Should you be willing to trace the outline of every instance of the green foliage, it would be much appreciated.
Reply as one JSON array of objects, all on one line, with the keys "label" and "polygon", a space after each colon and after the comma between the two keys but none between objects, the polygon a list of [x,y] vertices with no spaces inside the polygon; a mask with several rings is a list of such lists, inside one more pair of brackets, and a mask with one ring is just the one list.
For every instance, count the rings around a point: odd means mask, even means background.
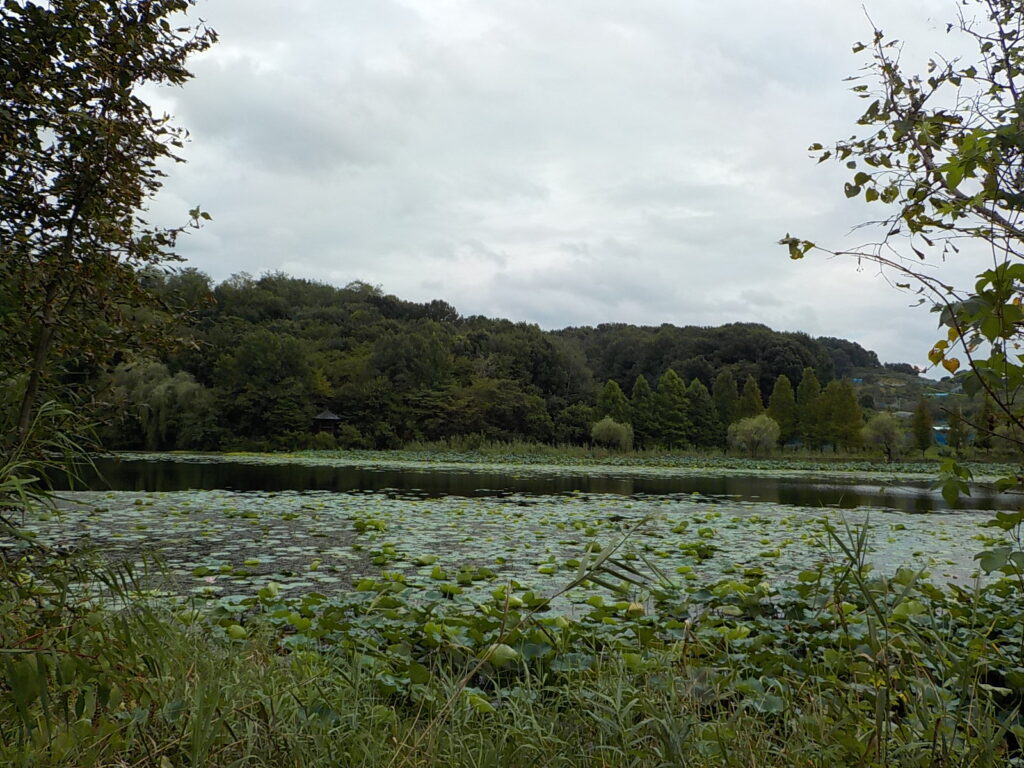
[{"label": "green foliage", "polygon": [[950,448],[957,452],[961,451],[965,446],[967,435],[961,408],[957,406],[949,413],[948,422],[949,427],[947,441]]},{"label": "green foliage", "polygon": [[783,444],[799,436],[798,427],[798,409],[793,388],[789,378],[783,374],[777,378],[770,396],[767,413],[780,426],[780,440]]},{"label": "green foliage", "polygon": [[728,433],[728,441],[730,446],[735,449],[747,453],[752,457],[769,454],[776,446],[780,435],[779,425],[767,414],[763,413],[753,417],[742,419],[729,426]]},{"label": "green foliage", "polygon": [[[945,335],[934,343],[928,359],[958,377],[967,395],[984,397],[1005,424],[994,424],[1005,444],[1019,456],[1024,415],[1018,393],[1024,378],[1024,369],[1016,352],[1021,343],[1021,295],[1024,284],[1024,233],[1019,224],[1024,205],[1019,183],[1024,168],[1023,133],[1017,96],[1024,88],[1024,38],[1020,33],[1020,4],[1011,0],[964,0],[965,9],[946,29],[957,36],[957,55],[935,55],[924,74],[906,71],[901,42],[876,28],[869,43],[858,43],[853,50],[870,57],[852,90],[867,103],[856,134],[829,147],[812,145],[820,160],[835,159],[845,164],[853,176],[845,185],[846,197],[860,197],[879,210],[871,219],[880,236],[865,238],[875,244],[843,254],[879,265],[899,287],[914,292],[937,313]],[[968,259],[980,255],[974,283],[957,286],[929,268],[949,259]],[[933,441],[925,428],[929,419],[919,404],[912,429],[916,445],[923,451]],[[794,259],[818,248],[814,243],[787,235],[782,241]],[[977,436],[985,448],[993,435],[985,426]]]},{"label": "green foliage", "polygon": [[713,397],[718,415],[722,424],[729,425],[738,418],[739,398],[739,392],[735,378],[730,370],[723,370],[716,377],[713,384]]},{"label": "green foliage", "polygon": [[114,407],[114,420],[107,428],[106,434],[127,447],[151,450],[209,450],[218,447],[216,403],[212,392],[195,381],[190,374],[180,371],[172,376],[165,364],[152,360],[141,359],[133,363],[122,363],[115,368],[108,379],[109,393],[107,397]]},{"label": "green foliage", "polygon": [[338,442],[334,435],[329,432],[320,432],[313,435],[310,441],[310,448],[314,450],[331,450],[338,447]]},{"label": "green foliage", "polygon": [[765,411],[759,386],[754,376],[748,376],[744,383],[743,389],[737,407],[737,419],[743,419],[752,418],[759,415]]},{"label": "green foliage", "polygon": [[557,416],[554,423],[554,435],[556,443],[562,445],[583,445],[589,441],[591,427],[595,422],[595,409],[584,403],[576,403],[563,409]]},{"label": "green foliage", "polygon": [[686,445],[692,432],[692,425],[689,414],[689,403],[685,384],[673,369],[668,369],[659,379],[655,398],[656,438],[659,444],[669,448],[674,448]]},{"label": "green foliage", "polygon": [[928,403],[922,397],[918,402],[913,413],[911,424],[911,433],[916,448],[923,452],[934,444],[933,421]]},{"label": "green foliage", "polygon": [[975,425],[976,433],[974,441],[974,445],[980,449],[987,451],[991,449],[993,441],[992,439],[996,428],[996,421],[995,410],[989,397],[986,394],[982,399],[982,404],[975,418]]},{"label": "green foliage", "polygon": [[[633,424],[637,446],[653,446],[659,441],[651,382],[677,357],[703,383],[717,371],[719,401],[727,391],[725,409],[735,411],[735,374],[756,377],[764,388],[774,380],[768,371],[790,369],[805,361],[826,370],[828,356],[817,342],[801,334],[779,335],[761,326],[728,326],[718,329],[660,327],[657,332],[625,326],[545,332],[535,326],[479,317],[464,318],[444,302],[410,303],[359,283],[341,289],[272,272],[257,278],[240,273],[217,285],[193,269],[172,274],[146,270],[138,279],[168,309],[137,320],[167,326],[189,343],[125,356],[116,371],[93,371],[87,379],[91,388],[112,393],[96,418],[109,422],[101,436],[111,448],[284,450],[309,446],[313,415],[328,407],[354,435],[346,444],[390,449],[401,445],[479,436],[484,441],[550,440],[560,444],[588,445],[595,416],[583,415],[599,401],[622,422]],[[634,381],[638,402],[625,401],[613,384],[594,392],[593,379],[605,363],[598,339],[611,342],[625,365],[627,350],[636,362],[622,380]],[[694,345],[721,340],[715,352],[700,353]],[[150,381],[145,388],[129,381],[135,375]],[[165,429],[161,424],[160,411],[171,415]]]},{"label": "green foliage", "polygon": [[599,445],[623,451],[631,450],[633,446],[633,431],[631,425],[618,422],[607,416],[593,425],[591,432],[591,438],[593,442]]},{"label": "green foliage", "polygon": [[825,387],[818,400],[815,410],[818,420],[816,432],[820,437],[836,446],[840,446],[848,450],[860,445],[861,431],[864,425],[862,414],[851,383],[847,380],[833,380]]},{"label": "green foliage", "polygon": [[821,393],[821,386],[815,372],[809,368],[804,368],[797,390],[796,398],[798,410],[798,426],[800,438],[807,447],[817,447],[822,442],[819,426],[819,400]]},{"label": "green foliage", "polygon": [[598,417],[608,417],[621,424],[631,423],[630,405],[618,383],[609,379],[598,394],[595,411]]},{"label": "green foliage", "polygon": [[693,446],[700,448],[719,448],[724,446],[725,440],[725,431],[719,418],[713,399],[706,386],[698,379],[694,379],[687,389],[688,410],[691,426],[689,441]]},{"label": "green foliage", "polygon": [[557,336],[570,342],[581,350],[597,381],[633,382],[638,375],[645,375],[652,384],[670,367],[685,379],[700,378],[708,387],[723,370],[729,370],[738,382],[753,374],[765,390],[778,375],[785,373],[793,381],[797,380],[803,367],[814,367],[823,381],[832,377],[832,364],[826,340],[818,340],[801,333],[779,333],[759,324],[731,323],[718,327],[677,327],[667,324],[651,327],[640,327],[621,324],[603,324],[593,328],[570,328],[555,332]]},{"label": "green foliage", "polygon": [[463,434],[476,433],[493,440],[506,440],[516,437],[545,441],[551,438],[553,424],[541,398],[510,387],[504,382],[494,379],[479,379],[459,391],[454,411],[459,425],[457,432]]},{"label": "green foliage", "polygon": [[636,379],[631,390],[630,408],[635,441],[638,447],[643,448],[654,445],[656,441],[657,427],[657,405],[655,397],[645,376],[641,374]]},{"label": "green foliage", "polygon": [[[214,33],[202,27],[184,27],[180,15],[193,4],[188,0],[156,0],[146,3],[55,0],[44,4],[9,2],[0,7],[3,107],[0,111],[0,176],[5,180],[0,201],[0,325],[5,331],[0,350],[0,379],[25,370],[16,428],[27,435],[35,407],[43,400],[74,397],[85,375],[123,351],[139,326],[131,310],[148,303],[136,270],[169,259],[178,229],[152,229],[139,215],[146,202],[159,189],[165,162],[172,160],[188,134],[138,96],[141,89],[156,84],[180,85],[190,77],[185,61],[214,42]],[[196,209],[189,213],[194,225],[209,216]]]},{"label": "green foliage", "polygon": [[[337,765],[339,758],[364,766],[592,765],[596,754],[638,766],[803,765],[1013,765],[1022,758],[1017,710],[1024,686],[1019,615],[1024,606],[1011,578],[999,578],[974,590],[938,588],[906,569],[881,578],[865,563],[870,532],[824,526],[824,534],[843,561],[809,568],[785,583],[772,583],[754,566],[712,583],[674,584],[616,542],[582,558],[578,576],[563,583],[584,588],[606,579],[622,590],[610,598],[594,592],[568,616],[551,615],[548,599],[503,583],[475,602],[454,597],[424,604],[400,578],[368,578],[343,595],[288,595],[271,583],[254,595],[214,601],[204,608],[142,599],[131,571],[97,568],[82,556],[55,561],[0,562],[0,686],[0,760],[11,765],[148,765],[156,753],[169,765]],[[1014,564],[1007,553],[993,548],[980,561],[995,573]],[[1020,515],[1006,513],[997,522],[1006,532],[1020,525]],[[90,602],[82,593],[102,595],[108,607]]]},{"label": "green foliage", "polygon": [[889,413],[880,413],[871,417],[862,429],[862,441],[869,446],[880,447],[885,454],[888,463],[893,461],[903,440],[904,430],[898,419]]}]

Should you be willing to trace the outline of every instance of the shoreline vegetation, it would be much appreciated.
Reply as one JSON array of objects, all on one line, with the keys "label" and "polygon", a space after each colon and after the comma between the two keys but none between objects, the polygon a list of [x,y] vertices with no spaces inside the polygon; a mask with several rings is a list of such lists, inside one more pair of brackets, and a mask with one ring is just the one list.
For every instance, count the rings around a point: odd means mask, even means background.
[{"label": "shoreline vegetation", "polygon": [[[810,451],[780,451],[771,456],[758,459],[715,452],[684,452],[653,450],[623,452],[597,447],[593,448],[514,442],[496,442],[467,447],[455,441],[413,445],[401,450],[313,450],[266,452],[250,451],[202,452],[184,451],[113,451],[108,456],[129,460],[162,460],[186,462],[231,462],[261,464],[292,464],[339,467],[457,469],[466,471],[503,470],[556,472],[560,473],[605,471],[618,474],[656,470],[681,474],[740,474],[769,473],[773,475],[858,476],[873,479],[880,477],[896,479],[935,478],[944,458],[934,451],[927,458],[891,462],[861,454],[826,454]],[[979,457],[960,462],[970,470],[975,484],[987,484],[1016,470],[1015,464]]]},{"label": "shoreline vegetation", "polygon": [[[90,448],[400,448],[405,452],[177,455],[179,461],[406,463],[430,467],[514,466],[517,471],[839,473],[876,478],[938,475],[943,498],[952,505],[973,480],[995,478],[998,492],[1022,489],[1024,281],[1021,99],[1024,88],[1024,41],[1020,3],[989,0],[948,25],[978,43],[976,63],[937,56],[923,77],[901,70],[901,44],[876,29],[854,92],[870,101],[858,125],[867,134],[809,150],[847,165],[846,197],[883,206],[876,244],[840,253],[788,234],[781,241],[795,260],[817,251],[876,264],[937,311],[942,336],[927,358],[950,375],[934,383],[849,341],[735,322],[720,327],[612,324],[559,330],[459,313],[444,301],[410,302],[358,281],[341,288],[276,273],[214,281],[197,269],[165,270],[178,237],[212,218],[197,206],[177,229],[154,228],[142,217],[188,133],[139,97],[145,87],[186,83],[188,59],[217,40],[205,22],[176,26],[195,0],[0,4],[7,89],[2,107],[4,195],[0,195],[0,420],[0,765],[22,768],[612,767],[1024,767],[1024,509],[998,509],[989,514],[908,517],[768,514],[759,501],[718,509],[700,499],[563,496],[548,506],[513,497],[470,502],[383,494],[70,492],[75,510],[41,481],[88,458]],[[945,284],[927,265],[954,258],[962,241],[991,246],[995,264],[962,290]],[[129,548],[149,537],[196,546],[209,563],[176,562]],[[752,457],[794,442],[833,453],[742,460],[715,452],[729,446]],[[501,569],[452,545],[453,523]],[[71,517],[82,537],[49,538],[35,523],[62,525]],[[324,573],[354,580],[349,589],[317,591]],[[346,572],[329,560],[349,553],[370,571]],[[242,532],[263,549],[235,564]],[[974,455],[1015,457],[1014,465],[962,463]],[[962,580],[931,581],[959,556]],[[628,452],[652,444],[705,453]],[[176,593],[175,568],[201,583]],[[876,563],[882,544],[892,544],[900,562]],[[578,448],[542,448],[518,441],[576,444]],[[408,535],[414,517],[433,539]],[[900,454],[929,460],[890,464]]]},{"label": "shoreline vegetation", "polygon": [[[488,577],[478,568],[450,572],[452,589],[427,598],[395,570],[361,580],[349,591],[329,596],[308,589],[291,594],[271,581],[253,592],[215,600],[169,599],[153,592],[146,571],[128,564],[112,565],[87,552],[0,562],[3,640],[0,666],[11,695],[0,698],[0,759],[15,766],[145,765],[368,766],[570,766],[1015,765],[1024,731],[1018,722],[1024,667],[1021,589],[1012,568],[981,584],[937,586],[905,567],[876,574],[868,563],[869,529],[825,526],[820,560],[780,582],[753,564],[706,583],[660,572],[652,558],[630,546],[642,521],[579,551],[577,568],[559,572],[552,591],[522,591],[514,580],[496,580],[469,598],[456,584]],[[550,609],[557,596],[577,587],[595,591],[572,613]],[[364,527],[387,555],[387,528]]]},{"label": "shoreline vegetation", "polygon": [[[866,527],[820,520],[820,554],[784,578],[773,577],[769,563],[788,557],[784,538],[812,526],[754,518],[761,558],[702,579],[699,566],[721,556],[715,536],[737,521],[710,511],[693,518],[660,545],[640,547],[647,514],[634,522],[594,509],[594,521],[556,514],[550,522],[587,535],[574,545],[573,559],[529,568],[545,578],[536,589],[472,561],[458,565],[430,552],[413,552],[397,520],[354,510],[350,524],[380,567],[338,594],[267,580],[239,593],[173,597],[153,590],[153,578],[167,573],[166,563],[117,564],[85,550],[54,557],[30,543],[23,561],[0,560],[1,670],[13,696],[0,698],[0,759],[19,766],[139,765],[372,766],[662,766],[1015,765],[1024,733],[1018,717],[1024,682],[1024,634],[1018,618],[1024,610],[1019,574],[1000,549],[1019,535],[1020,514],[1000,513],[985,527],[984,581],[935,585],[924,570],[871,567],[872,537],[898,534],[897,525],[881,519]],[[380,452],[305,452],[297,454],[177,455],[182,461],[382,462]],[[509,447],[490,446],[494,452],[391,451],[393,461],[468,467]],[[522,452],[515,467],[607,467],[608,456],[569,456],[561,466],[549,454]],[[626,470],[715,463],[712,456],[626,456]],[[717,457],[723,465],[789,472],[803,460]],[[656,551],[678,541],[693,564],[665,572]],[[266,521],[236,506],[229,524],[262,529]],[[428,576],[411,577],[396,566],[404,558]],[[107,499],[93,510],[96,521],[115,510]],[[314,575],[329,566],[314,559],[301,567]],[[209,568],[202,580],[228,578],[220,568]],[[299,508],[281,516],[308,526]],[[202,504],[190,514],[203,521],[213,513]],[[568,611],[559,599],[583,589]]]}]

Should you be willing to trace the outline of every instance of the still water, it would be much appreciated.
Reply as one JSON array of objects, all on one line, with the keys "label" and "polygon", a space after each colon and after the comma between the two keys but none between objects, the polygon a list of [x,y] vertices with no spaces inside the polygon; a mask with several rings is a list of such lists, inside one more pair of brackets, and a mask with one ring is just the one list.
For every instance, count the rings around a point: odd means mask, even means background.
[{"label": "still water", "polygon": [[[99,475],[87,479],[89,489],[157,492],[190,490],[386,492],[431,497],[454,496],[477,497],[516,494],[557,494],[572,493],[636,495],[698,494],[712,502],[716,499],[746,500],[809,507],[831,507],[835,508],[876,507],[919,513],[946,511],[950,509],[938,492],[929,489],[927,480],[874,481],[781,477],[766,475],[630,475],[627,470],[613,474],[562,471],[545,474],[488,471],[418,470],[289,464],[256,464],[226,461],[208,462],[110,458],[97,460]],[[960,500],[957,508],[979,510],[1017,508],[1013,499],[984,488],[975,488],[970,498]]]}]

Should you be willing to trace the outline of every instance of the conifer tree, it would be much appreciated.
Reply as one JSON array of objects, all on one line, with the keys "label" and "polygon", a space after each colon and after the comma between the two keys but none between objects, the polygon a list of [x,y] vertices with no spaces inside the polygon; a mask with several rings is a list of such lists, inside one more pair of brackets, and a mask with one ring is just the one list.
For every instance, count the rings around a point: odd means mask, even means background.
[{"label": "conifer tree", "polygon": [[915,446],[924,453],[934,442],[933,426],[933,420],[926,400],[922,397],[918,402],[912,418],[912,425],[911,429]]},{"label": "conifer tree", "polygon": [[794,392],[791,382],[785,374],[780,374],[776,380],[770,397],[767,411],[769,415],[780,426],[780,442],[784,444],[798,436],[798,410]]},{"label": "conifer tree", "polygon": [[751,418],[759,415],[764,411],[764,407],[759,386],[753,376],[749,375],[744,384],[742,394],[739,401],[737,412],[738,419]]},{"label": "conifer tree", "polygon": [[805,447],[818,447],[821,441],[818,426],[819,417],[818,410],[818,403],[821,393],[821,385],[812,367],[805,367],[796,394],[798,414],[797,415],[799,436]]},{"label": "conifer tree", "polygon": [[687,439],[691,432],[691,426],[689,418],[689,406],[685,383],[671,367],[659,378],[656,397],[656,435],[658,442],[668,448],[682,447],[687,444]]},{"label": "conifer tree", "polygon": [[639,448],[649,447],[655,442],[656,432],[656,405],[655,396],[645,376],[641,373],[636,379],[632,388],[630,406],[635,445]]},{"label": "conifer tree", "polygon": [[599,418],[610,417],[616,422],[622,424],[630,423],[631,419],[629,403],[618,383],[613,380],[608,380],[598,395],[596,407],[596,413]]},{"label": "conifer tree", "polygon": [[949,417],[948,446],[955,451],[960,451],[964,444],[966,436],[966,432],[961,407],[957,407],[950,412]]},{"label": "conifer tree", "polygon": [[825,388],[819,397],[816,410],[817,414],[816,433],[819,438],[831,443],[834,449],[841,446],[848,449],[859,445],[864,424],[862,414],[851,383],[846,380],[832,380]]},{"label": "conifer tree", "polygon": [[975,418],[976,434],[974,442],[975,446],[987,452],[992,446],[992,436],[994,432],[996,424],[995,412],[991,401],[987,395],[983,399],[982,404]]},{"label": "conifer tree", "polygon": [[739,400],[739,394],[736,381],[731,371],[723,369],[716,377],[713,384],[713,398],[718,416],[722,424],[727,426],[737,419],[737,412]]},{"label": "conifer tree", "polygon": [[694,379],[687,389],[691,427],[689,439],[692,444],[699,447],[720,447],[724,445],[725,437],[725,431],[719,418],[711,395],[704,384],[698,379]]}]

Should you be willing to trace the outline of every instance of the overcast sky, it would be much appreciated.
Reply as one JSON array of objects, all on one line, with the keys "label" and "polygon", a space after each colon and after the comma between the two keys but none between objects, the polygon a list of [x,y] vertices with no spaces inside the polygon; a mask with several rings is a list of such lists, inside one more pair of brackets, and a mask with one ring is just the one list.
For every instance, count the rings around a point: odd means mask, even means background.
[{"label": "overcast sky", "polygon": [[843,196],[844,168],[812,161],[806,147],[850,135],[863,105],[842,81],[864,62],[850,46],[871,36],[865,12],[887,32],[909,40],[903,61],[918,72],[931,51],[948,49],[945,28],[956,8],[947,0],[715,0],[200,0],[197,10],[221,35],[218,45],[193,61],[194,80],[181,90],[163,90],[151,98],[192,132],[186,164],[174,166],[152,213],[163,223],[179,222],[197,204],[214,216],[204,230],[180,240],[180,254],[218,281],[243,270],[254,275],[275,270],[340,285],[361,279],[408,300],[445,299],[463,313],[509,318],[551,328],[612,322],[716,325],[733,321],[761,322],[774,328],[849,338],[877,351],[883,360],[922,363],[937,334],[934,316],[879,279],[874,269],[815,256],[793,263],[776,241],[788,232],[826,244],[851,245],[850,229],[874,211]]}]

